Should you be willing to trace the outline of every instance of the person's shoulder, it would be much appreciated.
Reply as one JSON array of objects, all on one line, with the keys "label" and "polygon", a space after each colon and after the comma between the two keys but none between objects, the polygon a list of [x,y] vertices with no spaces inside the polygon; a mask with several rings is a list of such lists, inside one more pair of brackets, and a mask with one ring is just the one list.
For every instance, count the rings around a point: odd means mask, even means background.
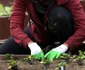
[{"label": "person's shoulder", "polygon": [[72,1],[73,0],[56,0],[57,4],[59,5],[63,5],[68,3]]}]

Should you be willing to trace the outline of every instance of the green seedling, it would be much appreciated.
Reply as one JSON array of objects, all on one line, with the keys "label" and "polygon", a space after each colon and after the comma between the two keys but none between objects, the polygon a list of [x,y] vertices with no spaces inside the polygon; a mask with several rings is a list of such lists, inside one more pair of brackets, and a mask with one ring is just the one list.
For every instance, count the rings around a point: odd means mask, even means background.
[{"label": "green seedling", "polygon": [[56,66],[55,70],[59,70],[59,68],[63,66],[64,68],[67,64],[67,62],[63,61],[61,62],[57,65]]},{"label": "green seedling", "polygon": [[51,62],[49,59],[43,58],[40,63],[44,64],[45,68],[48,68]]},{"label": "green seedling", "polygon": [[14,66],[18,63],[14,60],[9,60],[8,62],[8,66]]},{"label": "green seedling", "polygon": [[24,62],[27,62],[32,65],[34,63],[33,59],[34,60],[33,56],[30,55],[23,59]]},{"label": "green seedling", "polygon": [[63,59],[68,63],[69,63],[70,55],[65,53],[61,54],[59,58]]},{"label": "green seedling", "polygon": [[27,57],[23,59],[23,62],[28,62],[29,59]]},{"label": "green seedling", "polygon": [[8,59],[14,59],[14,54],[5,54],[5,58]]},{"label": "green seedling", "polygon": [[80,51],[79,52],[79,56],[77,57],[77,61],[79,65],[83,65],[83,59],[85,59],[85,55],[84,52]]},{"label": "green seedling", "polygon": [[60,58],[65,59],[70,58],[70,55],[65,53],[64,53],[60,55]]},{"label": "green seedling", "polygon": [[85,57],[84,52],[80,51],[79,50],[79,55],[74,55],[73,58],[74,60],[73,61],[81,60],[85,59]]},{"label": "green seedling", "polygon": [[82,52],[81,50],[77,51],[79,52],[79,55],[75,55],[72,57],[74,62],[77,61],[79,65],[82,65],[83,64],[82,60],[83,61],[84,58],[85,60],[85,52]]},{"label": "green seedling", "polygon": [[50,63],[49,59],[43,58],[40,63]]},{"label": "green seedling", "polygon": [[17,63],[16,61],[11,59],[11,60],[8,61],[8,69],[13,70],[18,70]]}]

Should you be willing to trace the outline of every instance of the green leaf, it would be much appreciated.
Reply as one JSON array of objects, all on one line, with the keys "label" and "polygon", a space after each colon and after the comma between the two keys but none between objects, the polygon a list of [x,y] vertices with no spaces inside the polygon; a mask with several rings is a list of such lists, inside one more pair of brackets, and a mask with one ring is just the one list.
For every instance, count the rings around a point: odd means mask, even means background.
[{"label": "green leaf", "polygon": [[10,66],[14,66],[18,63],[14,60],[9,60],[8,65]]}]

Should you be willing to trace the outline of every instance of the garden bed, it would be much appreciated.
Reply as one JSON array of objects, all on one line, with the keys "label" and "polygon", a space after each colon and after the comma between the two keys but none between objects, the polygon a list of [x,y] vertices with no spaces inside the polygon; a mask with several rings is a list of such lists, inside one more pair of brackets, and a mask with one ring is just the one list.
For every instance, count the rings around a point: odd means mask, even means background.
[{"label": "garden bed", "polygon": [[[10,57],[9,54],[4,55],[0,55],[0,70],[36,70],[34,69],[39,70],[85,70],[85,55],[84,57],[85,53],[84,51],[82,54],[81,50],[79,55],[66,56],[68,55],[63,55],[63,58],[61,55],[61,58],[57,59],[56,59],[52,62],[44,62],[46,63],[37,60],[33,60],[32,57],[32,56],[30,56],[31,58],[28,59],[28,55],[13,55],[12,53]],[[68,61],[68,57],[70,57],[69,59]]]},{"label": "garden bed", "polygon": [[[50,66],[46,67],[38,61],[35,61],[33,65],[31,65],[28,63],[23,62],[19,60],[17,60],[18,64],[18,70],[56,70],[56,65],[62,60],[55,60],[52,64],[51,62]],[[85,65],[83,65],[81,66],[76,63],[69,63],[68,66],[67,65],[65,70],[85,70]],[[7,66],[8,61],[6,60],[1,60],[0,63],[0,70],[9,70],[8,65]],[[85,61],[84,62],[85,64]]]}]

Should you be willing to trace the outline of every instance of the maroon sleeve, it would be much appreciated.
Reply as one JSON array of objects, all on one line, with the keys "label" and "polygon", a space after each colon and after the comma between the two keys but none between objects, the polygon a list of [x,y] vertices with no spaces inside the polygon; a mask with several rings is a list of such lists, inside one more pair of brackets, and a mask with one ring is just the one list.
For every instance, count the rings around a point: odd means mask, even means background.
[{"label": "maroon sleeve", "polygon": [[80,45],[85,39],[85,14],[83,9],[80,3],[80,0],[69,0],[69,2],[66,6],[70,11],[72,13],[74,21],[74,32],[75,30],[74,34],[64,43],[67,43],[71,49],[76,47]]},{"label": "maroon sleeve", "polygon": [[22,45],[26,47],[27,43],[30,41],[30,37],[29,39],[28,36],[24,33],[23,29],[24,31],[24,20],[25,16],[26,4],[26,0],[15,0],[13,5],[13,9],[11,17],[10,26],[10,32],[17,44],[18,43],[20,45]]}]

